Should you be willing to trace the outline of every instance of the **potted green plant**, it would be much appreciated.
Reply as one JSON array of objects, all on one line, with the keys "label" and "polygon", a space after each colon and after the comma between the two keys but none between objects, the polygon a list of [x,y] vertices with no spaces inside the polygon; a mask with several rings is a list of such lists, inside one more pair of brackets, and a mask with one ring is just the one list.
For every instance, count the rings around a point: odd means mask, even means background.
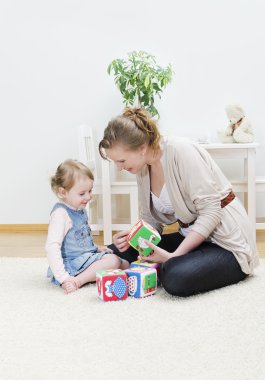
[{"label": "potted green plant", "polygon": [[126,106],[130,105],[145,108],[149,111],[151,115],[159,117],[159,113],[154,104],[156,95],[161,99],[161,93],[171,80],[173,75],[173,71],[170,63],[165,69],[156,64],[156,58],[151,54],[144,51],[135,51],[128,53],[128,60],[120,59],[114,59],[107,68],[109,75],[114,74],[115,83],[123,96],[123,102]]}]

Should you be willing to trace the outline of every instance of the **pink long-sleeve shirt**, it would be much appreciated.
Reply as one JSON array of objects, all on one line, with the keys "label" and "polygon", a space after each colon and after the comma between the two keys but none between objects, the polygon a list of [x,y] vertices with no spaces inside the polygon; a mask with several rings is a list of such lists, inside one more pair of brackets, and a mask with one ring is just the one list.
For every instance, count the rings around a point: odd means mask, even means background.
[{"label": "pink long-sleeve shirt", "polygon": [[49,265],[54,276],[59,283],[63,283],[69,276],[69,273],[65,269],[61,252],[61,247],[64,239],[67,233],[72,226],[72,222],[67,212],[64,208],[57,208],[51,215],[48,230],[48,234],[45,246],[45,248]]}]

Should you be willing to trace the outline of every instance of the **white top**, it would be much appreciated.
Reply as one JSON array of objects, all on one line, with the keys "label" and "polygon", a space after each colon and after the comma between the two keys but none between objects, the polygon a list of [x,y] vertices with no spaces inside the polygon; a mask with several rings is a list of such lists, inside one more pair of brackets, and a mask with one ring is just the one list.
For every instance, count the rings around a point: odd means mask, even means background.
[{"label": "white top", "polygon": [[[167,189],[166,184],[164,184],[160,194],[158,198],[154,193],[151,192],[151,195],[154,208],[158,211],[164,214],[175,215],[176,220],[179,219],[175,214],[175,212],[172,206],[168,193]],[[180,233],[184,236],[186,236],[190,230],[190,227],[184,228],[180,228]]]},{"label": "white top", "polygon": [[165,184],[164,184],[160,194],[158,198],[154,193],[151,192],[152,199],[153,205],[158,211],[163,213],[172,215],[174,214],[174,210],[170,201],[167,189]]}]

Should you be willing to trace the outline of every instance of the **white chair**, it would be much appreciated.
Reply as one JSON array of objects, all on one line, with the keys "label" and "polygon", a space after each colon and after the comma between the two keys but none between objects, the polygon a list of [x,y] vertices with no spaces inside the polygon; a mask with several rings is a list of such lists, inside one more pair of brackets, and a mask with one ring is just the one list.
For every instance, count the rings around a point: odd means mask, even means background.
[{"label": "white chair", "polygon": [[92,231],[96,234],[98,234],[98,231],[103,230],[103,224],[102,217],[100,217],[100,199],[99,199],[102,194],[102,187],[101,182],[98,178],[98,173],[96,164],[95,147],[92,131],[93,130],[84,124],[78,127],[78,149],[79,161],[83,163],[89,167],[93,173],[94,177],[93,193],[93,197],[92,201],[88,204],[87,208],[87,212],[90,220],[95,218],[97,223],[90,223],[90,227]]},{"label": "white chair", "polygon": [[[100,198],[98,196],[97,204],[98,211],[101,205],[102,213],[101,211],[102,217],[100,217],[100,213],[97,211],[97,223],[91,225],[91,230],[103,230],[104,234],[104,244],[110,244],[112,241],[112,235],[113,231],[128,229],[139,220],[138,197],[138,192],[136,180],[119,180],[116,178],[112,179],[110,171],[110,162],[101,158],[96,152],[93,134],[93,129],[87,125],[80,125],[78,132],[79,160],[92,169],[95,176],[95,180],[93,190],[93,195],[101,195],[102,202],[99,202]],[[114,223],[112,215],[113,215],[112,205],[116,207],[117,210],[118,206],[117,202],[113,205],[112,199],[112,195],[120,195],[125,194],[129,196],[130,200],[130,215],[128,223],[123,223],[118,220]],[[99,174],[97,168],[97,156],[101,164],[101,177]]]}]

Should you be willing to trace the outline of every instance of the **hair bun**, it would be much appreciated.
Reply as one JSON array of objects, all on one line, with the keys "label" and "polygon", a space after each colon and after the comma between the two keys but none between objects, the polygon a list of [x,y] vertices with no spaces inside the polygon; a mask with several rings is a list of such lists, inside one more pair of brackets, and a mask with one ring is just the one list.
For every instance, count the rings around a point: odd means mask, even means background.
[{"label": "hair bun", "polygon": [[105,149],[110,149],[119,143],[129,146],[132,150],[136,149],[146,143],[149,146],[154,150],[158,150],[159,146],[160,134],[155,121],[146,109],[137,107],[126,107],[122,114],[110,120],[107,127],[104,132],[104,137],[99,144],[99,151],[102,158],[106,158]]},{"label": "hair bun", "polygon": [[149,122],[152,118],[148,111],[146,109],[142,108],[140,108],[126,107],[123,112],[123,116],[128,118],[135,122],[138,128],[143,129],[143,126],[148,126]]},{"label": "hair bun", "polygon": [[148,117],[152,117],[151,116],[148,111],[144,108],[136,107],[126,107],[123,112],[123,116],[133,115],[137,115],[141,116],[144,115]]}]

